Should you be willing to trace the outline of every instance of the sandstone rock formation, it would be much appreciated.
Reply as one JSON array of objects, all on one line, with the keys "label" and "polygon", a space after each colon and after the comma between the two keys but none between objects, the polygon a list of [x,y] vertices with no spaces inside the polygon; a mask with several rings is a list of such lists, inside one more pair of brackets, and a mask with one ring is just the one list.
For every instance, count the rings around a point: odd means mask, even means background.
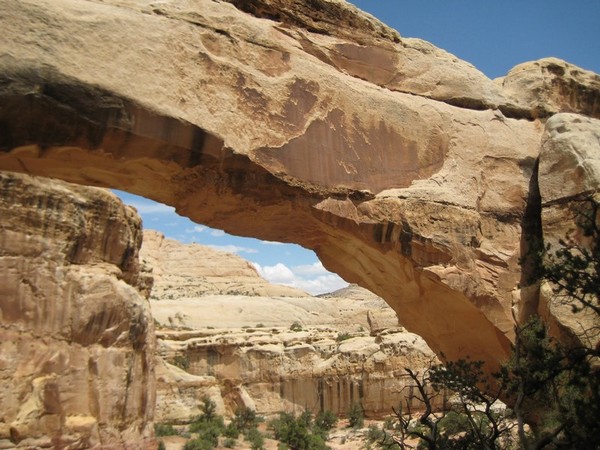
[{"label": "sandstone rock formation", "polygon": [[68,185],[62,182],[16,174],[0,173],[0,371],[0,448],[49,448],[82,449],[100,446],[107,449],[140,448],[151,442],[155,395],[154,360],[155,337],[148,301],[139,292],[147,288],[146,281],[139,271],[138,250],[141,243],[141,220],[133,210],[124,206],[113,194],[101,189]]},{"label": "sandstone rock formation", "polygon": [[154,281],[151,298],[165,300],[170,299],[195,298],[208,295],[277,296],[305,297],[309,294],[294,288],[271,284],[259,276],[253,265],[249,262],[236,255],[214,250],[208,247],[196,244],[185,245],[175,240],[165,238],[162,233],[151,230],[145,230],[140,255],[143,264],[151,268]]},{"label": "sandstone rock formation", "polygon": [[411,382],[404,370],[405,366],[422,370],[437,359],[421,338],[400,328],[393,328],[371,337],[365,332],[350,333],[347,339],[340,340],[340,328],[324,327],[309,327],[296,331],[281,327],[257,328],[252,327],[243,329],[215,330],[181,333],[162,330],[158,332],[160,354],[167,362],[186,362],[186,371],[165,363],[157,372],[157,421],[186,423],[199,414],[202,397],[206,395],[215,400],[220,410],[231,415],[238,407],[248,407],[264,415],[273,415],[283,411],[299,413],[305,409],[317,412],[327,409],[341,415],[346,414],[354,402],[360,403],[368,417],[387,417],[393,408],[408,400],[416,411],[423,406],[412,397]]},{"label": "sandstone rock formation", "polygon": [[[201,0],[148,2],[140,0],[8,0],[0,3],[0,144],[2,169],[59,177],[73,182],[120,188],[175,206],[180,214],[232,233],[301,244],[316,251],[328,269],[379,294],[398,312],[407,328],[423,336],[435,351],[451,359],[467,356],[487,361],[491,371],[508,355],[515,317],[523,317],[538,300],[537,290],[524,288],[526,278],[519,262],[530,239],[541,237],[539,204],[546,204],[536,164],[560,130],[552,116],[572,112],[597,133],[597,122],[581,116],[598,117],[600,76],[551,58],[517,67],[502,80],[491,81],[472,66],[421,40],[407,39],[343,1],[327,0],[284,2],[280,0],[220,1]],[[576,185],[589,186],[595,183],[578,181]]]},{"label": "sandstone rock formation", "polygon": [[153,270],[154,290],[151,296],[152,313],[158,326],[157,407],[156,422],[186,423],[201,413],[202,397],[208,396],[215,401],[219,413],[232,414],[239,406],[246,406],[268,415],[284,411],[299,411],[307,408],[317,412],[325,408],[345,415],[353,402],[360,402],[369,416],[387,415],[401,401],[410,397],[403,367],[423,368],[436,358],[421,338],[398,327],[398,316],[382,299],[359,287],[353,286],[316,298],[295,289],[273,285],[261,278],[251,265],[240,257],[194,244],[183,244],[146,229],[140,257]]}]

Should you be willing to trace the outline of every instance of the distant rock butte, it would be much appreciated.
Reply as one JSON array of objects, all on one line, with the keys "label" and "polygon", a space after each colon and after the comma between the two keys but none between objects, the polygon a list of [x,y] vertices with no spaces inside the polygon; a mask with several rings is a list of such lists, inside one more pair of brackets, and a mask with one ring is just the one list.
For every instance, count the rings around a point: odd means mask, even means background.
[{"label": "distant rock butte", "polygon": [[[598,147],[600,76],[552,58],[521,64],[500,80],[491,81],[471,65],[419,39],[407,39],[345,2],[329,0],[302,1],[262,0],[219,2],[204,0],[147,2],[140,0],[6,0],[0,3],[0,25],[4,39],[0,43],[0,169],[57,177],[82,184],[115,187],[174,206],[180,214],[231,233],[299,244],[315,250],[327,268],[381,296],[398,312],[406,328],[423,336],[433,349],[450,360],[466,356],[487,361],[491,371],[508,356],[515,322],[543,305],[536,286],[525,289],[527,277],[519,263],[529,242],[569,228],[563,216],[554,214],[577,194],[596,191],[597,152],[575,152],[579,145]],[[537,174],[550,168],[550,184]],[[560,191],[561,183],[569,187],[569,196]]]},{"label": "distant rock butte", "polygon": [[194,298],[211,294],[217,295],[274,296],[307,297],[306,292],[290,287],[271,284],[261,277],[251,263],[236,255],[216,250],[197,244],[184,244],[175,240],[166,238],[162,233],[151,230],[145,230],[140,256],[142,263],[151,268],[154,281],[152,296],[163,300],[185,298]]},{"label": "distant rock butte", "polygon": [[147,448],[153,441],[153,422],[155,399],[155,340],[153,323],[147,298],[148,280],[139,270],[138,251],[141,241],[141,220],[133,210],[125,206],[112,194],[102,189],[69,185],[64,182],[0,172],[0,344],[0,448],[131,449]]},{"label": "distant rock butte", "polygon": [[140,254],[144,265],[152,268],[154,287],[151,297],[152,313],[158,327],[157,403],[156,422],[187,423],[199,414],[203,396],[208,396],[215,401],[220,413],[233,414],[237,408],[244,406],[254,409],[261,414],[271,415],[283,411],[299,411],[307,408],[315,412],[325,408],[344,415],[354,401],[360,401],[366,414],[371,417],[385,416],[401,401],[412,400],[414,409],[419,407],[417,400],[410,398],[408,384],[403,368],[410,367],[419,370],[435,360],[435,356],[421,338],[399,327],[397,315],[381,298],[355,285],[324,296],[313,297],[294,289],[272,285],[260,277],[248,262],[237,256],[194,244],[185,244],[168,239],[153,230],[146,230]]}]

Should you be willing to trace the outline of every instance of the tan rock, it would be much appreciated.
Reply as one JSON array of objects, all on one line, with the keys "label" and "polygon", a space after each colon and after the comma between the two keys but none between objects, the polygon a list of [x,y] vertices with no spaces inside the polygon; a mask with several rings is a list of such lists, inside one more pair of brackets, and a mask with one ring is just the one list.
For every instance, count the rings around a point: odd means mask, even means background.
[{"label": "tan rock", "polygon": [[[355,285],[318,297],[307,296],[277,297],[256,296],[249,288],[260,282],[265,291],[277,291],[257,275],[240,278],[240,269],[247,269],[248,263],[237,256],[213,251],[196,244],[182,244],[171,240],[161,251],[149,250],[158,234],[146,231],[143,252],[157,269],[155,273],[155,286],[171,283],[170,288],[153,295],[152,310],[159,327],[157,332],[159,361],[157,372],[157,422],[187,423],[198,415],[203,396],[209,396],[225,414],[233,414],[237,408],[247,407],[267,415],[308,408],[316,412],[326,407],[343,415],[354,401],[360,401],[370,416],[386,414],[406,396],[405,380],[394,380],[406,365],[422,371],[435,358],[422,339],[399,328],[397,315],[381,298]],[[166,253],[181,257],[186,287],[200,285],[205,279],[204,274],[210,272],[214,285],[225,286],[233,282],[248,295],[228,295],[208,294],[169,299],[170,292],[178,292],[177,280],[171,276],[179,271],[167,261]],[[374,316],[378,322],[377,331],[373,328]],[[203,256],[189,259],[190,254]]]},{"label": "tan rock", "polygon": [[[366,332],[358,332],[348,339],[339,340],[340,330],[334,328],[314,327],[297,333],[284,328],[228,330],[222,330],[209,336],[201,333],[184,341],[175,333],[175,341],[170,340],[171,332],[161,331],[160,355],[171,361],[178,355],[190,363],[187,370],[199,380],[215,379],[229,414],[239,407],[245,406],[254,409],[261,414],[272,415],[282,411],[297,411],[307,409],[316,412],[326,408],[340,414],[346,414],[353,402],[360,402],[369,417],[385,416],[400,402],[411,401],[416,408],[422,407],[409,396],[408,381],[404,375],[403,367],[423,370],[431,363],[436,361],[435,356],[419,336],[399,330],[391,331],[385,335],[373,337]],[[171,404],[197,401],[199,391],[187,392],[184,384],[167,382],[167,377],[159,376],[158,397],[164,400],[164,407],[159,401],[157,409],[157,422],[172,417]],[[191,407],[188,412],[188,421],[195,413]],[[180,389],[178,394],[173,393],[173,389]],[[181,417],[185,417],[183,408]]]},{"label": "tan rock", "polygon": [[547,204],[579,195],[591,193],[600,190],[600,120],[595,119],[575,114],[556,114],[547,121],[540,155],[539,182],[540,192],[543,202]]},{"label": "tan rock", "polygon": [[540,60],[521,64],[513,68],[507,76],[497,81],[502,84],[503,92],[513,103],[516,108],[525,111],[535,117],[546,117],[556,113],[577,113],[593,117],[600,118],[600,75],[583,69],[556,58],[545,58]]},{"label": "tan rock", "polygon": [[150,268],[153,278],[152,298],[164,300],[168,299],[193,298],[209,295],[279,296],[305,297],[309,294],[291,287],[270,284],[260,276],[252,264],[238,256],[196,244],[183,244],[175,240],[165,238],[161,233],[151,230],[145,230],[140,256],[141,260]]},{"label": "tan rock", "polygon": [[152,422],[154,410],[154,333],[148,303],[138,290],[138,249],[141,242],[141,220],[131,209],[126,207],[112,194],[104,190],[68,185],[62,182],[14,174],[0,173],[0,308],[0,440],[9,441],[13,447],[54,447],[82,449],[100,445],[109,448],[142,448],[153,436]]},{"label": "tan rock", "polygon": [[546,60],[513,70],[500,86],[469,65],[423,41],[405,39],[346,3],[323,0],[309,3],[257,0],[231,3],[205,0],[165,1],[152,6],[141,0],[78,1],[74,0],[10,0],[0,3],[0,26],[5,37],[0,46],[0,119],[3,123],[1,169],[53,176],[80,183],[116,187],[175,206],[180,214],[235,234],[300,244],[316,251],[326,267],[382,296],[398,313],[407,329],[422,335],[437,353],[452,359],[468,356],[487,361],[491,371],[509,354],[514,325],[512,308],[530,300],[520,287],[522,247],[531,237],[522,225],[531,223],[534,171],[544,127],[538,119],[560,111],[597,115],[597,76],[561,62]]},{"label": "tan rock", "polygon": [[156,374],[157,384],[156,397],[157,423],[188,423],[194,418],[202,414],[200,407],[203,403],[203,399],[207,397],[215,403],[217,413],[222,415],[226,413],[220,389],[216,379],[211,376],[201,376],[193,375],[177,367],[164,362],[161,358],[157,358]]},{"label": "tan rock", "polygon": [[[585,247],[597,244],[582,232],[580,225],[582,215],[591,216],[599,225],[600,216],[594,216],[587,199],[592,198],[599,203],[600,181],[600,120],[590,118],[575,114],[556,114],[546,122],[546,126],[539,163],[539,181],[541,212],[541,225],[544,245],[550,245],[551,253],[561,247],[560,241],[572,242]],[[570,344],[596,346],[600,341],[600,337],[596,331],[600,326],[598,315],[589,310],[573,313],[570,302],[557,295],[548,283],[543,283],[540,288],[539,303],[531,306],[528,311],[537,309],[549,325],[551,332]]]}]

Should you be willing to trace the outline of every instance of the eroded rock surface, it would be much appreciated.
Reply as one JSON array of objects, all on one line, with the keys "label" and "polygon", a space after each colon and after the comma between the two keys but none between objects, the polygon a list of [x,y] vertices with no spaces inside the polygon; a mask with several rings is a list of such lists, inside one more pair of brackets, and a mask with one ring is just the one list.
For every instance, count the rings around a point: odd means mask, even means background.
[{"label": "eroded rock surface", "polygon": [[108,449],[144,448],[153,438],[152,423],[155,399],[154,357],[155,341],[153,324],[147,299],[139,292],[146,289],[146,281],[139,271],[138,250],[141,243],[141,220],[133,210],[123,205],[113,194],[101,189],[68,185],[59,181],[1,172],[0,177],[0,407],[0,448],[50,448],[83,449],[101,446]]},{"label": "eroded rock surface", "polygon": [[152,270],[153,282],[151,298],[165,300],[194,299],[203,296],[211,295],[271,296],[306,297],[308,294],[298,289],[269,283],[260,276],[252,264],[240,257],[197,244],[183,244],[175,240],[166,238],[162,233],[152,230],[145,230],[140,255],[141,262]]},{"label": "eroded rock surface", "polygon": [[295,412],[307,409],[315,413],[326,409],[341,415],[346,414],[353,403],[360,403],[368,417],[381,417],[389,415],[391,409],[408,400],[416,411],[422,407],[410,389],[411,382],[404,370],[405,366],[421,371],[437,360],[422,338],[397,327],[369,336],[367,332],[350,331],[342,340],[341,328],[320,326],[293,331],[286,327],[268,327],[191,332],[185,333],[185,340],[178,332],[158,331],[159,347],[161,356],[168,362],[186,363],[186,371],[168,364],[158,371],[157,410],[157,421],[187,422],[202,412],[198,409],[204,395],[213,398],[224,413],[233,414],[238,407],[249,407],[261,414],[273,415],[282,411]]},{"label": "eroded rock surface", "polygon": [[329,0],[284,2],[275,0],[217,2],[205,0],[147,2],[142,0],[10,0],[0,3],[0,130],[0,168],[64,178],[79,183],[116,187],[175,206],[180,214],[235,234],[301,244],[316,251],[328,269],[379,294],[398,312],[407,328],[423,336],[436,352],[450,359],[468,356],[487,361],[491,371],[509,354],[515,316],[519,317],[537,294],[521,288],[525,278],[519,262],[527,243],[542,227],[530,227],[542,214],[535,204],[538,181],[536,169],[548,117],[563,112],[598,117],[599,76],[556,60],[543,60],[515,68],[503,81],[490,81],[473,66],[423,41],[404,38],[345,2]]},{"label": "eroded rock surface", "polygon": [[385,415],[400,402],[410,398],[404,367],[423,368],[437,359],[421,338],[399,327],[397,315],[381,298],[355,285],[324,296],[313,297],[299,290],[273,285],[262,279],[250,264],[238,256],[218,251],[196,244],[183,244],[146,229],[140,255],[145,263],[153,268],[154,289],[151,299],[153,315],[158,325],[157,422],[188,422],[201,413],[202,398],[207,395],[214,400],[220,413],[232,414],[241,406],[249,407],[261,414],[271,415],[283,411],[297,411],[307,408],[315,412],[326,409],[345,415],[353,402],[360,402],[368,416]]}]

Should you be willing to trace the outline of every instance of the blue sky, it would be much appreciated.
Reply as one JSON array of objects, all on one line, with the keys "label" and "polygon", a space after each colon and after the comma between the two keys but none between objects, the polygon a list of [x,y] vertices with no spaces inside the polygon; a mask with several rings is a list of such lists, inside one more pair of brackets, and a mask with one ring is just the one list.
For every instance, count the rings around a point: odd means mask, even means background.
[{"label": "blue sky", "polygon": [[[507,1],[477,0],[423,0],[419,1],[389,0],[356,0],[351,2],[399,31],[402,37],[417,37],[428,41],[473,64],[490,78],[502,76],[519,63],[550,56],[558,57],[600,74],[600,0],[576,0],[569,2],[562,0],[511,0]],[[233,236],[192,222],[175,214],[173,208],[122,192],[116,192],[124,201],[136,207],[143,219],[145,228],[159,230],[168,237],[188,243],[195,242],[240,255],[254,264],[264,277],[275,283],[295,286],[315,294],[333,291],[346,285],[339,277],[326,271],[313,252],[296,245],[280,244]]]}]

